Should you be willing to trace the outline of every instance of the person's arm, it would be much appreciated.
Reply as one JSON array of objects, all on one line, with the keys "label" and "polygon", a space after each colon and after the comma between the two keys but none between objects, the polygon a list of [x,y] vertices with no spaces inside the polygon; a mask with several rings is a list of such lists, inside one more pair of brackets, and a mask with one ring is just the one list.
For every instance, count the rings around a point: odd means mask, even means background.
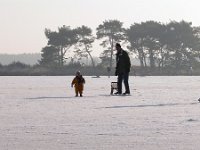
[{"label": "person's arm", "polygon": [[118,74],[118,64],[117,59],[118,61],[118,56],[116,54],[116,63],[115,72],[115,76],[119,75]]},{"label": "person's arm", "polygon": [[72,88],[75,83],[75,78],[72,80],[71,86]]},{"label": "person's arm", "polygon": [[128,67],[130,68],[131,67],[131,63],[130,58],[128,55],[127,53],[127,55],[128,59],[127,57],[128,63]]},{"label": "person's arm", "polygon": [[130,72],[131,63],[130,58],[127,52],[125,52],[125,60],[127,68],[127,71]]}]

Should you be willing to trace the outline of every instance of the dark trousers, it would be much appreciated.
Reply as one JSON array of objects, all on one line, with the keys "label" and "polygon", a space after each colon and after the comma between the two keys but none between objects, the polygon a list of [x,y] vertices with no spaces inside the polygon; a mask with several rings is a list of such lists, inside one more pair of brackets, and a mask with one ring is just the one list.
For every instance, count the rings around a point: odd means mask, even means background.
[{"label": "dark trousers", "polygon": [[125,91],[126,93],[130,93],[129,85],[128,81],[129,77],[129,73],[119,73],[118,76],[117,84],[118,86],[118,93],[122,93],[122,81],[124,81]]}]

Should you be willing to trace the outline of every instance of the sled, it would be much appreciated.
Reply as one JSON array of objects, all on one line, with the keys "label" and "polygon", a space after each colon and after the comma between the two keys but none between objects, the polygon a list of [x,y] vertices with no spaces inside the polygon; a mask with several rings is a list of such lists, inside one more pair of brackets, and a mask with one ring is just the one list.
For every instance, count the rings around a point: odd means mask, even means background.
[{"label": "sled", "polygon": [[112,96],[115,89],[117,93],[118,89],[117,82],[111,82],[111,91],[110,93]]}]

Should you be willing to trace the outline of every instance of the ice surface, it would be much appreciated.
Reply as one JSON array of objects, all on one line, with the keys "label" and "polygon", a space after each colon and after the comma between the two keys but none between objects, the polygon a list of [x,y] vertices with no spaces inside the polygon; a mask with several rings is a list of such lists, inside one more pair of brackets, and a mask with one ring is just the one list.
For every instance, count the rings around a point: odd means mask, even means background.
[{"label": "ice surface", "polygon": [[130,82],[131,96],[110,96],[110,82],[116,81],[116,77],[107,78],[109,77],[94,78],[87,76],[85,77],[86,81],[83,97],[75,97],[74,89],[70,87],[73,76],[58,76],[54,77],[46,76],[40,77],[0,77],[0,150],[195,150],[200,148],[200,104],[198,100],[200,96],[200,77],[130,77]]}]

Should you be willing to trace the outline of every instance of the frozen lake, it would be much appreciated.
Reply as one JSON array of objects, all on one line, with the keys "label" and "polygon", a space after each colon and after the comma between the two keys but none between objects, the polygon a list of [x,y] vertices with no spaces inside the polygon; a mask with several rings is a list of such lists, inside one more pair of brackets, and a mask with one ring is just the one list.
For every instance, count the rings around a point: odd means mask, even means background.
[{"label": "frozen lake", "polygon": [[83,97],[74,97],[74,90],[71,86],[72,76],[59,76],[55,77],[44,76],[40,77],[0,77],[0,149],[3,150],[196,150],[200,149],[200,103],[197,101],[200,96],[200,77],[130,77],[130,82],[131,96],[110,96],[110,81],[116,81],[116,77],[107,78],[109,77],[94,78],[86,76],[86,82]]}]

